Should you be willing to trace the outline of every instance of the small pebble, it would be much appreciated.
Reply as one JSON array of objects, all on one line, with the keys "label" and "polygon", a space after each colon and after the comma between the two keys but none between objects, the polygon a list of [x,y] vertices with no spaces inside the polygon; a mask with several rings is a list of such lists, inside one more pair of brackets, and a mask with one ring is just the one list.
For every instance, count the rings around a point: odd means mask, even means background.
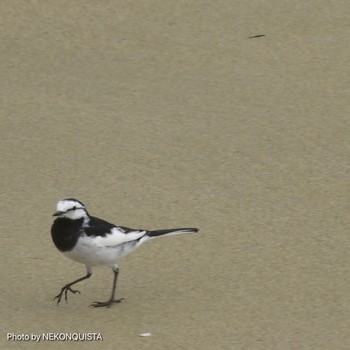
[{"label": "small pebble", "polygon": [[141,337],[148,337],[152,335],[151,333],[142,333],[138,335]]}]

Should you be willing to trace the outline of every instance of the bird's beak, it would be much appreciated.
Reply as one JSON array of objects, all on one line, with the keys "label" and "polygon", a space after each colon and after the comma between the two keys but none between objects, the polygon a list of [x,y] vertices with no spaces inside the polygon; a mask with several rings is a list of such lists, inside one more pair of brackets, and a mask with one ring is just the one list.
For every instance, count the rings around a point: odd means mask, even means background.
[{"label": "bird's beak", "polygon": [[60,211],[56,211],[53,215],[54,216],[59,216],[63,214],[65,212]]}]

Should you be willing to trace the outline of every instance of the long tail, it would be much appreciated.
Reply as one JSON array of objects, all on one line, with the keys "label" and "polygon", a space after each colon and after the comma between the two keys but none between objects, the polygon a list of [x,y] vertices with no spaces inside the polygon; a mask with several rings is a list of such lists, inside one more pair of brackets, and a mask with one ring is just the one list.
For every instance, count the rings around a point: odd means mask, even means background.
[{"label": "long tail", "polygon": [[159,236],[168,235],[185,234],[190,233],[194,233],[198,231],[198,229],[196,228],[177,228],[175,229],[166,229],[160,230],[148,231],[146,235],[151,238],[154,238]]}]

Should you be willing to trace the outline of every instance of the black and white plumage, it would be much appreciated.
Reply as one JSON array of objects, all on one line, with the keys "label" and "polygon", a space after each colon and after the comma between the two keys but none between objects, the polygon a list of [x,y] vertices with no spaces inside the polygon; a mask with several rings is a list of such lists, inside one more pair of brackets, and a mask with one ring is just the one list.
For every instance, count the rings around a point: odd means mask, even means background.
[{"label": "black and white plumage", "polygon": [[85,276],[65,285],[54,299],[57,299],[57,305],[59,304],[64,293],[66,303],[68,290],[74,294],[80,292],[71,288],[75,284],[92,276],[92,267],[99,266],[104,266],[111,267],[114,273],[113,287],[111,298],[105,302],[95,302],[90,306],[97,307],[108,307],[115,303],[119,303],[123,298],[119,299],[115,299],[116,284],[119,270],[118,265],[118,261],[125,256],[133,251],[146,241],[160,236],[191,233],[197,232],[198,228],[181,228],[149,231],[147,230],[131,229],[123,226],[117,226],[101,219],[89,215],[83,203],[76,199],[72,198],[68,198],[58,202],[56,212],[52,215],[57,217],[52,226],[51,231],[52,238],[55,245],[62,253],[71,259],[80,263],[85,264],[87,272]]}]

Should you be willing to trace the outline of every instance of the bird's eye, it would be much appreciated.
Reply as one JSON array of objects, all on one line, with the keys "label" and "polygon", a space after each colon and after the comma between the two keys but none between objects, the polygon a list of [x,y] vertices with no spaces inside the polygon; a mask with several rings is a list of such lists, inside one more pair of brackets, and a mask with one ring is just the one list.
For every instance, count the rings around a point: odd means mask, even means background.
[{"label": "bird's eye", "polygon": [[77,209],[75,205],[73,208],[73,210],[76,210]]}]

